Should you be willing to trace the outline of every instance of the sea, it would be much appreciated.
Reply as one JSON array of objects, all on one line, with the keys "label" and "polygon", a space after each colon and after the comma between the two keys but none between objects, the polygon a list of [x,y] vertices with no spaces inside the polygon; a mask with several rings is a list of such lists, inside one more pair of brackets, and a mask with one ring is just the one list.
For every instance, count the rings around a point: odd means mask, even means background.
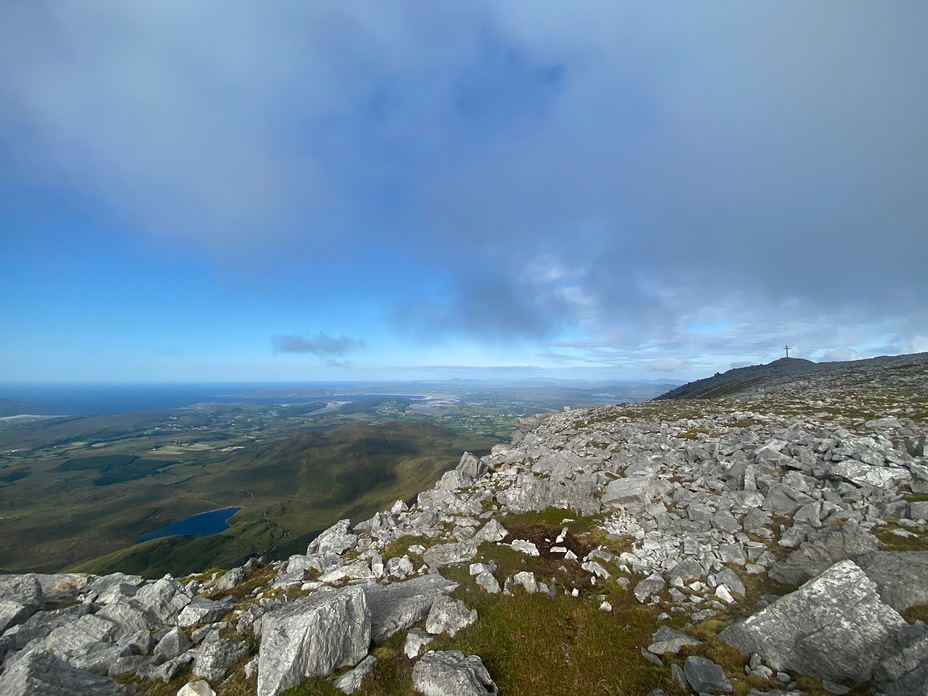
[{"label": "sea", "polygon": [[131,383],[90,384],[86,383],[52,384],[0,383],[0,398],[36,407],[31,410],[37,415],[80,416],[161,410],[179,408],[201,403],[241,403],[293,405],[322,400],[354,401],[389,396],[414,400],[424,398],[417,395],[394,395],[345,392],[345,383],[230,383],[157,383],[153,384]]}]

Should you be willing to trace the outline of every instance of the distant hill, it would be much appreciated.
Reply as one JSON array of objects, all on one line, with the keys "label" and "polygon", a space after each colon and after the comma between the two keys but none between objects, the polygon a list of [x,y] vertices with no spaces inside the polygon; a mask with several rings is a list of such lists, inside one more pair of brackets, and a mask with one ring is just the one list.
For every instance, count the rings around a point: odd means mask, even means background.
[{"label": "distant hill", "polygon": [[810,379],[818,382],[829,381],[837,377],[854,377],[856,381],[867,380],[882,382],[892,379],[894,374],[911,368],[924,369],[928,364],[928,352],[896,356],[883,356],[865,360],[838,362],[816,363],[808,360],[793,358],[782,358],[767,364],[737,368],[683,385],[658,396],[653,400],[708,399],[744,395],[762,390],[777,390],[796,387],[800,383]]}]

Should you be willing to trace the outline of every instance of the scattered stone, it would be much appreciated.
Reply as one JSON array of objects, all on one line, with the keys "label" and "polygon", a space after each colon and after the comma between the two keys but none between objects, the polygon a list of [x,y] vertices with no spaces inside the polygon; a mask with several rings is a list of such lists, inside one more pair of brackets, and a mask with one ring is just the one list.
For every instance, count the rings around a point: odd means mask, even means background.
[{"label": "scattered stone", "polygon": [[635,587],[633,591],[635,596],[642,604],[652,596],[660,592],[665,586],[665,581],[659,574],[655,573],[650,576],[640,581]]}]

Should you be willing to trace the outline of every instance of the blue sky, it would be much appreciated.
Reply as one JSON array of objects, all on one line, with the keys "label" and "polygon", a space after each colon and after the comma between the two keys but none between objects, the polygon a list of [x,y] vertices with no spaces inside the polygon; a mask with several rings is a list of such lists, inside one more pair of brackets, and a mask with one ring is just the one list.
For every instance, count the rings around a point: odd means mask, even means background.
[{"label": "blue sky", "polygon": [[602,2],[245,2],[69,3],[35,1],[0,5],[0,380],[364,380],[469,376],[688,379],[780,357],[787,342],[796,356],[824,361],[928,350],[928,80],[928,6],[923,2],[630,3]]}]

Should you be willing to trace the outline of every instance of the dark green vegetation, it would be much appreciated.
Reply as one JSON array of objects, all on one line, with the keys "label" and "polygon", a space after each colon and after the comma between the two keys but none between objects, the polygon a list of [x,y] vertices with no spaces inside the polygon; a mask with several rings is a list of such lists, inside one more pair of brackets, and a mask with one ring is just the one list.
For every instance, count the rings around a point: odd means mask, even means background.
[{"label": "dark green vegetation", "polygon": [[[456,464],[464,450],[485,454],[494,443],[508,439],[518,418],[569,404],[576,407],[602,401],[602,387],[585,391],[560,387],[497,389],[471,385],[418,400],[387,395],[342,400],[327,394],[298,405],[214,404],[158,412],[0,421],[0,516],[5,530],[0,542],[0,572],[79,570],[98,572],[124,571],[152,577],[187,574],[211,565],[228,567],[255,553],[277,558],[303,552],[314,535],[344,516],[356,523],[400,499],[409,500]],[[232,506],[241,507],[225,533],[206,537],[167,537],[135,545],[141,535],[200,512]],[[634,396],[654,396],[644,387],[635,387]],[[623,396],[614,388],[609,396]]]}]

